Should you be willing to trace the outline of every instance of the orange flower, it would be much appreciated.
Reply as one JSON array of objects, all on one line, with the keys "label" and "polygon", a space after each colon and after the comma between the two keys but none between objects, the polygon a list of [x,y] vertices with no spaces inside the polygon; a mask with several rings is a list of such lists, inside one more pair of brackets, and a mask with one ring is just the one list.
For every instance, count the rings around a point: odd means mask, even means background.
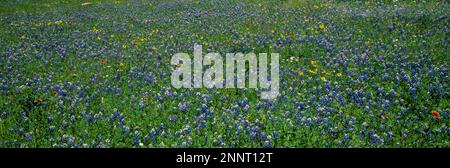
[{"label": "orange flower", "polygon": [[53,90],[51,93],[52,96],[57,96],[58,92],[57,94],[57,91]]},{"label": "orange flower", "polygon": [[32,102],[36,104],[39,103],[41,103],[45,100],[42,98],[36,98],[35,100],[34,98]]},{"label": "orange flower", "polygon": [[104,65],[105,64],[105,60],[102,58],[100,58],[99,63],[99,64]]},{"label": "orange flower", "polygon": [[432,110],[432,115],[433,115],[435,119],[440,120],[441,119],[440,115],[436,110]]}]

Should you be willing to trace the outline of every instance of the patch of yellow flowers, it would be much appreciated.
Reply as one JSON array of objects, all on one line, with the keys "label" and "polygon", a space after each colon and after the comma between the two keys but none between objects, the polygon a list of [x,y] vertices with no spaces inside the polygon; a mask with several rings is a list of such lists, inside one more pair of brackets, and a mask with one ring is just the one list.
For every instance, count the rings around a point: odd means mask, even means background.
[{"label": "patch of yellow flowers", "polygon": [[[341,77],[343,73],[337,72],[334,70],[331,71],[323,70],[322,71],[318,70],[317,66],[317,62],[315,60],[311,60],[309,63],[311,67],[314,67],[311,69],[307,70],[308,73],[312,75],[316,74],[320,74],[324,75],[319,78],[322,81],[327,81],[327,75],[333,75],[337,77]],[[305,74],[305,72],[301,70],[297,72],[299,76],[304,76]]]},{"label": "patch of yellow flowers", "polygon": [[[58,26],[60,26],[64,24],[64,21],[60,20],[57,20],[53,22],[54,21],[48,20],[47,22],[47,26],[52,26],[50,25],[54,24]],[[39,23],[40,24],[35,24],[38,26],[42,25]]]},{"label": "patch of yellow flowers", "polygon": [[56,23],[55,24],[59,26],[63,24],[63,21],[62,20],[58,20],[54,22]]}]

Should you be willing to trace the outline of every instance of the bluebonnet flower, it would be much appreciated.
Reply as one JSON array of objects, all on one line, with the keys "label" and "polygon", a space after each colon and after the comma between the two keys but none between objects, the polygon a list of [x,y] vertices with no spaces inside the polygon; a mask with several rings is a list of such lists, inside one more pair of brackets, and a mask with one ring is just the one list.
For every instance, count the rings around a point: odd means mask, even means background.
[{"label": "bluebonnet flower", "polygon": [[265,140],[267,141],[264,141],[264,143],[263,147],[266,148],[270,148],[271,146],[271,144],[269,140]]},{"label": "bluebonnet flower", "polygon": [[185,131],[186,129],[186,134],[190,135],[189,134],[191,133],[191,129],[189,125],[186,125]]},{"label": "bluebonnet flower", "polygon": [[140,145],[140,132],[136,130],[134,133],[134,146],[136,146],[136,147]]},{"label": "bluebonnet flower", "polygon": [[26,139],[30,142],[33,141],[33,133],[32,132],[29,132],[25,133],[25,135]]},{"label": "bluebonnet flower", "polygon": [[273,135],[272,133],[274,140],[277,140],[279,135],[278,133],[279,132],[275,130],[274,132],[273,130]]},{"label": "bluebonnet flower", "polygon": [[123,133],[126,135],[129,135],[130,131],[130,128],[127,126],[123,126],[122,131],[123,129]]},{"label": "bluebonnet flower", "polygon": [[61,127],[65,130],[67,128],[68,124],[66,121],[63,121],[61,125]]}]

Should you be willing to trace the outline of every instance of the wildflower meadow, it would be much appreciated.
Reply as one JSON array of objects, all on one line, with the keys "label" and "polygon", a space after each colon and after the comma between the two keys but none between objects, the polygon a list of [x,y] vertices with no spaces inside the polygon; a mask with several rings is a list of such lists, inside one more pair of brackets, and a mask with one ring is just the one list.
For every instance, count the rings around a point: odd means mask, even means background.
[{"label": "wildflower meadow", "polygon": [[[449,34],[449,5],[447,0],[382,0],[376,1],[324,0],[115,0],[83,1],[13,0],[0,3],[0,148],[114,148],[118,147],[141,148],[208,148],[213,147],[236,148],[270,148],[299,147],[341,148],[370,147],[378,148],[419,147],[450,147],[450,141]],[[261,58],[261,53],[268,53],[267,80],[276,80],[270,72],[279,72],[279,81],[274,99],[261,98],[264,88],[255,74],[249,73],[251,62],[244,63],[244,74],[236,74],[246,78],[242,87],[229,88],[216,83],[218,87],[189,87],[195,84],[187,80],[186,87],[173,87],[171,77],[176,69],[190,64],[172,64],[171,59],[177,53],[187,53],[189,58],[194,58],[195,45],[201,45],[204,59],[207,53],[218,53],[223,60],[219,65],[223,67],[222,75],[226,76],[226,53],[255,53],[256,58]],[[279,57],[277,71],[270,68],[270,53],[277,53]],[[251,79],[258,80],[258,87],[249,87]],[[203,65],[199,70],[203,74],[211,65]]]}]

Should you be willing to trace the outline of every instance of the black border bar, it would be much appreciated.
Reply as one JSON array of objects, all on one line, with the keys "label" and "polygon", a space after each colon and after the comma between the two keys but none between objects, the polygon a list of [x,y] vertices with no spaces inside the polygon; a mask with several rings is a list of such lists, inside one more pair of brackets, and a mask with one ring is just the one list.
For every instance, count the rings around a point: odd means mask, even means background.
[{"label": "black border bar", "polygon": [[[5,148],[0,150],[0,159],[1,163],[9,162],[13,164],[29,163],[46,165],[51,164],[67,164],[80,166],[95,165],[117,165],[130,166],[147,165],[151,168],[153,164],[181,167],[195,167],[204,166],[204,163],[178,163],[177,160],[178,155],[210,155],[211,158],[207,166],[228,166],[263,167],[276,167],[280,165],[304,164],[323,165],[344,165],[360,163],[372,165],[383,165],[387,163],[393,162],[413,165],[422,163],[431,164],[448,163],[450,160],[450,153],[448,148],[427,149],[404,149],[366,148],[346,149],[286,148],[267,149],[255,148],[178,148],[174,149],[170,148],[148,148],[144,149],[120,148],[96,149],[73,149],[51,148],[30,148],[26,149],[22,148],[17,149]],[[263,155],[260,153],[270,154],[270,162],[268,162],[266,154],[265,162],[253,161],[253,158],[246,162],[220,162],[224,156],[222,153],[234,155],[234,153],[241,154],[245,153]],[[216,157],[216,160],[211,159]]]}]

